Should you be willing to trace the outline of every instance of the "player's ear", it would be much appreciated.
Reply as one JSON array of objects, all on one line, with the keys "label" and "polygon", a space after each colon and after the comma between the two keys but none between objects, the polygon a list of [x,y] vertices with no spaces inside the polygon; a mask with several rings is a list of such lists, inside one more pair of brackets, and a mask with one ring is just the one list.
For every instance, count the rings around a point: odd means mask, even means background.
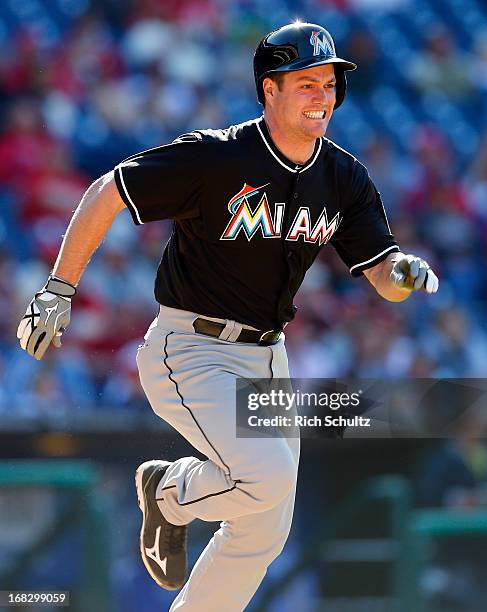
[{"label": "player's ear", "polygon": [[267,77],[263,80],[262,84],[264,95],[266,99],[266,100],[271,99],[271,101],[274,96],[277,85],[274,80],[268,77]]}]

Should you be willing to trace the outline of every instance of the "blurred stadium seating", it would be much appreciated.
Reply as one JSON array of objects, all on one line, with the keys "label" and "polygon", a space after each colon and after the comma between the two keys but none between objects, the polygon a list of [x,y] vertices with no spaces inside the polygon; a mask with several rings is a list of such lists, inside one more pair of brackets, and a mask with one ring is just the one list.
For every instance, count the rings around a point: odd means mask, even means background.
[{"label": "blurred stadium seating", "polygon": [[455,0],[322,2],[311,0],[291,4],[281,0],[226,3],[212,0],[117,2],[110,0],[28,0],[3,3],[0,12],[0,104],[2,120],[0,136],[0,270],[0,369],[4,382],[0,390],[0,408],[22,412],[48,411],[53,404],[79,409],[95,406],[145,410],[135,374],[131,350],[155,312],[152,296],[153,272],[170,228],[165,222],[135,229],[123,213],[83,278],[63,352],[51,352],[40,367],[18,350],[14,334],[17,320],[33,290],[40,286],[53,263],[67,221],[87,185],[130,153],[168,141],[180,133],[198,127],[217,127],[259,115],[251,72],[252,49],[263,32],[296,16],[323,23],[335,34],[340,52],[358,62],[360,69],[350,76],[347,102],[333,118],[330,137],[365,161],[384,198],[393,228],[404,250],[415,249],[438,267],[442,282],[439,296],[426,300],[419,296],[402,305],[383,304],[362,281],[353,281],[329,248],[311,270],[297,301],[300,314],[287,333],[291,364],[296,376],[390,375],[480,376],[487,349],[485,323],[486,277],[483,264],[486,239],[486,150],[487,24],[485,7],[473,0]]}]

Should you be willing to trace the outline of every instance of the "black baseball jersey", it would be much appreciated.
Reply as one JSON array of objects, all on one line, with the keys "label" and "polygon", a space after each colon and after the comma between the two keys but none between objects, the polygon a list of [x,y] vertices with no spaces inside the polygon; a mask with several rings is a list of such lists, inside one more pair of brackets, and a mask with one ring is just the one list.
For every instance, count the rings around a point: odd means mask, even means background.
[{"label": "black baseball jersey", "polygon": [[160,262],[155,283],[155,300],[166,306],[188,310],[212,317],[232,319],[262,330],[280,329],[295,316],[293,299],[307,271],[323,246],[330,242],[355,277],[384,259],[388,254],[399,249],[389,228],[381,199],[364,166],[351,155],[326,138],[317,139],[313,154],[305,165],[297,165],[285,157],[274,144],[262,118],[220,130],[202,130],[183,135],[170,144],[132,155],[115,167],[115,178],[120,193],[136,224],[165,219],[174,219],[173,230]]}]

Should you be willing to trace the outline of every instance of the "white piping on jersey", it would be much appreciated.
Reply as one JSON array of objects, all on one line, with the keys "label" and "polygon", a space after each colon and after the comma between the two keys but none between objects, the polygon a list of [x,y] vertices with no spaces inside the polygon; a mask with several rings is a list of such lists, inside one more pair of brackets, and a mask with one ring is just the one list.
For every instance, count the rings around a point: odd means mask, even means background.
[{"label": "white piping on jersey", "polygon": [[267,148],[273,156],[278,162],[280,164],[289,171],[295,173],[299,172],[303,172],[312,166],[316,160],[321,150],[322,146],[322,139],[320,138],[319,144],[316,152],[309,164],[308,164],[303,168],[299,169],[290,167],[283,162],[276,154],[266,139],[262,131],[258,122],[257,121],[256,125],[259,132]]},{"label": "white piping on jersey", "polygon": [[121,171],[122,164],[119,164],[114,170],[118,170],[121,183],[127,198],[139,223],[143,224],[136,206],[135,205],[129,194],[124,181],[123,176],[122,169]]},{"label": "white piping on jersey", "polygon": [[400,248],[396,245],[395,245],[385,249],[375,256],[363,262],[357,264],[351,267],[349,271],[350,271],[350,274],[354,269],[364,265],[370,263],[384,254],[394,249]]},{"label": "white piping on jersey", "polygon": [[285,168],[291,172],[296,173],[297,169],[287,166],[274,152],[265,138],[258,123],[256,125],[259,132],[265,144],[269,151],[272,155],[278,162],[280,164]]},{"label": "white piping on jersey", "polygon": [[[386,212],[384,206],[383,201],[382,203],[382,198],[380,198],[381,204],[382,204],[382,208],[384,216],[389,233],[392,234],[389,224]],[[380,197],[380,194],[379,195]]]},{"label": "white piping on jersey", "polygon": [[312,166],[316,160],[321,150],[323,141],[322,138],[320,138],[318,148],[314,156],[308,165],[301,169],[301,172],[303,172]]}]

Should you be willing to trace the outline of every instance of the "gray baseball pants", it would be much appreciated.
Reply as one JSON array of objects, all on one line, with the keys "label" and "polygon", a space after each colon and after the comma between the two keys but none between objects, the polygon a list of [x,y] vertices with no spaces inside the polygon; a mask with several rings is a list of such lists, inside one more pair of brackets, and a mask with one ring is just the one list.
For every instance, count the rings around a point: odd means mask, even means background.
[{"label": "gray baseball pants", "polygon": [[172,463],[159,485],[156,493],[160,510],[169,522],[180,525],[189,523],[196,518],[207,521],[222,521],[220,528],[213,536],[196,563],[187,582],[172,604],[170,611],[199,612],[242,612],[265,576],[267,567],[281,552],[288,536],[292,520],[299,455],[299,438],[236,438],[236,378],[285,378],[289,376],[284,340],[270,347],[233,342],[242,327],[240,323],[218,319],[210,319],[227,324],[219,339],[195,333],[192,324],[198,314],[162,306],[159,315],[150,326],[145,338],[145,344],[138,350],[137,359],[141,383],[154,412],[173,427],[207,458],[203,461],[193,457],[184,457]]}]

